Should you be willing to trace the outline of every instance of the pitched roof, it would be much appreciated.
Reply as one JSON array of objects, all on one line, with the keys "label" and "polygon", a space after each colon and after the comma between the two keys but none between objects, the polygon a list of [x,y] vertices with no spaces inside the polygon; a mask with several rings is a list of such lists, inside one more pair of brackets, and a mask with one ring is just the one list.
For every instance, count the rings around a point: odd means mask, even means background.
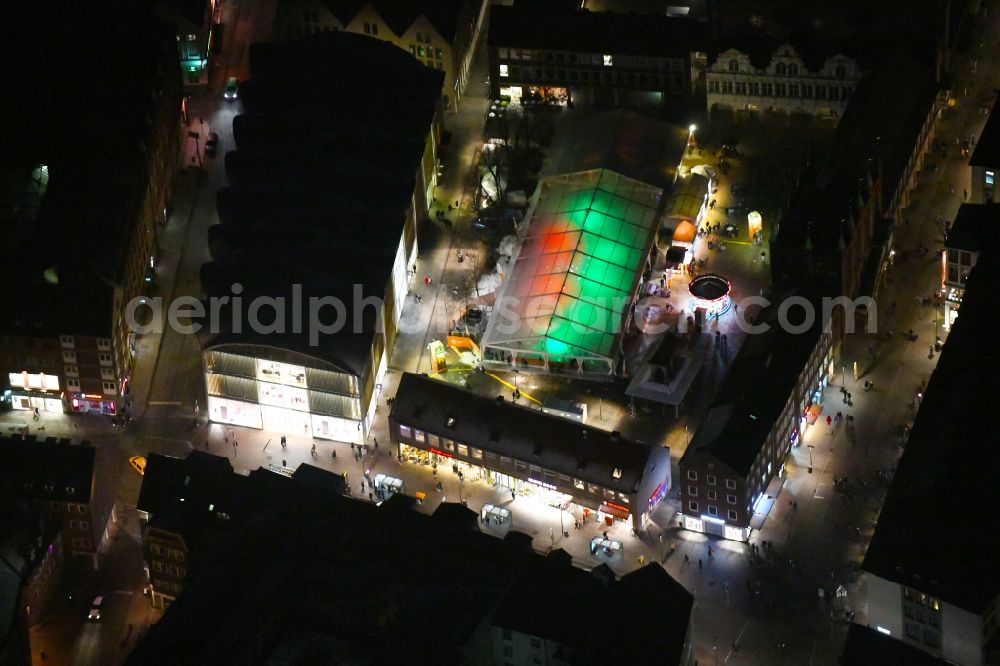
[{"label": "pitched roof", "polygon": [[970,166],[977,166],[991,168],[1000,168],[1000,102],[1000,94],[998,94],[986,123],[981,132],[977,143],[969,159]]},{"label": "pitched roof", "polygon": [[[560,642],[569,663],[596,663],[606,656],[606,633],[579,631],[584,618],[593,618],[593,607],[608,610],[622,620],[615,628],[622,645],[615,648],[624,663],[680,663],[688,634],[693,597],[656,563],[619,579],[606,565],[590,572],[573,568],[564,558],[550,558],[532,551],[530,536],[511,531],[503,540],[480,531],[464,506],[444,504],[431,516],[412,511],[394,498],[379,506],[347,498],[285,498],[285,491],[268,492],[275,502],[260,507],[252,519],[234,530],[192,569],[184,591],[128,657],[128,664],[309,662],[433,664],[437,666],[466,663],[490,647],[492,626],[508,626],[507,618],[528,633]],[[493,622],[499,607],[504,620]]]},{"label": "pitched roof", "polygon": [[994,231],[1000,220],[1000,205],[988,203],[986,204],[962,204],[946,236],[944,247],[948,249],[957,249],[978,252],[992,246],[993,240],[996,235]]},{"label": "pitched roof", "polygon": [[[1000,571],[995,565],[996,552],[1000,551],[1000,531],[981,529],[983,516],[1000,515],[1000,494],[993,492],[1000,469],[1000,449],[986,419],[995,411],[995,366],[984,357],[995,343],[995,314],[1000,305],[996,284],[1000,284],[1000,264],[995,252],[983,252],[969,275],[959,315],[952,328],[929,381],[863,563],[865,571],[931,595],[978,615],[1000,594]],[[932,548],[928,546],[925,525],[936,525]],[[983,427],[983,436],[972,435],[969,427]],[[976,533],[975,547],[970,546],[967,535]]]},{"label": "pitched roof", "polygon": [[513,583],[496,610],[495,625],[571,647],[572,654],[564,660],[569,663],[600,663],[592,658],[607,648],[607,636],[601,631],[580,631],[592,621],[595,601],[599,599],[601,607],[613,614],[619,627],[626,626],[645,638],[641,641],[622,642],[615,647],[614,662],[625,664],[659,663],[681,664],[694,596],[669,575],[659,564],[651,563],[618,579],[613,572],[605,579],[603,571],[589,572],[567,566],[563,557],[535,559]]},{"label": "pitched roof", "polygon": [[883,666],[887,664],[904,664],[908,666],[944,666],[953,663],[933,656],[897,638],[885,635],[872,628],[851,623],[848,629],[847,637],[839,662],[840,666]]},{"label": "pitched roof", "polygon": [[[786,403],[820,337],[822,329],[821,316],[817,315],[813,324],[806,332],[796,334],[783,330],[778,317],[779,303],[775,300],[755,317],[754,324],[766,324],[771,327],[767,332],[749,334],[737,353],[706,414],[695,433],[681,460],[681,464],[709,454],[743,476],[748,475],[752,466]],[[803,323],[798,317],[804,316],[800,308],[792,308],[787,313],[789,324]],[[817,306],[814,313],[823,312]]]},{"label": "pitched roof", "polygon": [[58,501],[80,503],[89,503],[94,482],[96,451],[87,441],[74,443],[67,439],[48,438],[44,441],[0,435],[0,455],[4,462],[0,467],[0,493],[6,496],[43,501]]},{"label": "pitched roof", "polygon": [[323,0],[324,5],[345,25],[351,22],[364,7],[371,6],[397,36],[402,36],[413,24],[422,14],[434,27],[444,40],[450,43],[454,40],[463,9],[467,4],[471,4],[470,0]]},{"label": "pitched roof", "polygon": [[[576,422],[496,398],[485,398],[470,391],[423,375],[405,373],[401,378],[390,415],[394,421],[444,436],[451,433],[456,440],[523,461],[544,460],[546,466],[556,471],[626,493],[636,491],[650,455],[651,446],[621,438],[618,434],[582,425]],[[620,478],[614,476],[617,467]]]}]

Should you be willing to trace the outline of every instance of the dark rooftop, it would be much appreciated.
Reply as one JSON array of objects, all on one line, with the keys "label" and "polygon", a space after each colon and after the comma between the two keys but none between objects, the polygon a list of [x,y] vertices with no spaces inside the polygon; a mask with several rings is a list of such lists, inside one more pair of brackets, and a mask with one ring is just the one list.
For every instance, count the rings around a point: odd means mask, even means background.
[{"label": "dark rooftop", "polygon": [[[559,472],[626,493],[635,492],[645,471],[652,446],[621,438],[618,434],[582,425],[576,422],[496,398],[486,398],[465,389],[422,375],[406,373],[400,379],[390,416],[394,421],[442,436],[453,436],[456,440],[522,461],[543,460],[545,465]],[[621,471],[620,479],[613,476],[616,468]]]},{"label": "dark rooftop", "polygon": [[0,457],[4,461],[0,468],[0,497],[63,502],[89,503],[93,489],[96,451],[88,442],[74,443],[67,439],[50,438],[43,441],[0,435]]},{"label": "dark rooftop", "polygon": [[879,633],[876,629],[851,623],[839,662],[840,666],[886,666],[890,665],[921,666],[945,666],[952,663],[935,657],[896,638]]},{"label": "dark rooftop", "polygon": [[[767,332],[748,335],[736,355],[705,417],[695,433],[680,462],[707,454],[719,460],[741,475],[747,475],[777,420],[820,337],[822,308],[816,307],[816,321],[805,333],[795,334],[785,331],[778,323],[778,300],[773,298],[773,303],[755,317],[754,324],[767,324],[771,327]],[[803,308],[793,307],[786,313],[791,324],[802,324]]]},{"label": "dark rooftop", "polygon": [[640,55],[658,57],[689,57],[692,52],[708,50],[708,32],[705,24],[686,18],[578,10],[550,2],[529,2],[519,0],[512,6],[496,5],[491,7],[488,46],[621,55]]},{"label": "dark rooftop", "polygon": [[[820,275],[827,271],[836,275],[836,287],[840,286],[840,254],[851,240],[861,207],[873,196],[881,196],[886,207],[895,191],[912,152],[915,140],[931,109],[938,88],[929,73],[921,69],[914,55],[901,52],[893,56],[892,66],[887,64],[862,79],[853,94],[846,112],[838,125],[831,149],[824,155],[816,156],[800,176],[788,207],[782,214],[778,235],[771,241],[776,282],[785,283],[797,280],[810,273]],[[889,106],[897,110],[892,115],[883,112]],[[873,187],[881,176],[881,191]]]},{"label": "dark rooftop", "polygon": [[[8,70],[7,87],[18,92],[0,104],[0,215],[7,258],[0,270],[0,281],[19,286],[6,292],[0,312],[0,326],[13,332],[15,321],[22,321],[25,336],[58,333],[109,336],[111,325],[110,283],[120,280],[133,221],[140,212],[145,195],[143,188],[152,121],[163,95],[176,95],[176,114],[179,119],[180,85],[175,34],[149,17],[145,4],[111,1],[104,3],[6,3],[0,19],[11,39],[6,43],[10,53],[17,53],[18,65]],[[96,34],[101,34],[101,57],[109,62],[129,64],[97,75],[92,62],[79,55],[91,49]],[[58,277],[58,284],[42,279],[45,272]],[[108,108],[116,110],[113,124],[109,122]]]},{"label": "dark rooftop", "polygon": [[969,160],[970,166],[977,166],[991,168],[1000,168],[1000,102],[1000,93],[993,102],[992,109]]},{"label": "dark rooftop", "polygon": [[447,42],[454,41],[463,6],[470,0],[323,0],[323,4],[333,13],[342,24],[346,25],[352,21],[364,7],[371,6],[397,36],[402,36],[410,28],[418,17],[423,15]]},{"label": "dark rooftop", "polygon": [[362,35],[334,32],[293,41],[252,44],[250,51],[251,78],[241,86],[243,113],[233,120],[237,150],[225,156],[229,185],[218,192],[219,224],[208,231],[212,261],[201,268],[201,285],[205,296],[229,295],[234,282],[244,286],[244,309],[254,296],[291,297],[293,285],[301,285],[302,304],[312,297],[339,297],[348,307],[351,318],[339,333],[321,335],[318,346],[311,343],[307,332],[296,335],[292,308],[286,309],[285,333],[258,334],[225,330],[203,344],[254,344],[297,351],[331,363],[345,372],[362,375],[376,330],[375,308],[352,308],[357,285],[360,297],[384,297],[432,123],[439,106],[444,73],[425,67],[394,45]]},{"label": "dark rooftop", "polygon": [[295,493],[316,497],[342,494],[345,489],[344,477],[306,464],[299,465],[290,478],[266,469],[253,470],[248,477],[236,473],[227,458],[192,449],[185,459],[149,453],[137,506],[137,510],[149,513],[149,527],[162,529],[182,535],[189,549],[203,555],[205,546],[215,542],[222,533],[244,524],[277,497],[288,497]]},{"label": "dark rooftop", "polygon": [[576,110],[572,123],[561,123],[552,149],[547,156],[543,176],[558,175],[594,169],[606,169],[666,190],[673,184],[687,145],[688,128],[664,122],[624,109],[608,111]]},{"label": "dark rooftop", "polygon": [[1000,222],[1000,204],[962,204],[947,234],[944,246],[949,249],[956,249],[977,252],[992,246],[996,236],[995,230]]},{"label": "dark rooftop", "polygon": [[[694,597],[658,564],[653,563],[624,576],[610,586],[601,571],[588,572],[568,566],[563,555],[535,559],[513,583],[497,609],[494,625],[574,647],[575,658],[567,659],[570,663],[599,663],[601,654],[607,650],[607,636],[602,632],[580,631],[591,621],[595,600],[601,599],[601,607],[613,612],[618,627],[628,627],[643,637],[641,642],[624,641],[615,645],[613,662],[621,664],[680,664]],[[644,600],[656,600],[650,607]]]},{"label": "dark rooftop", "polygon": [[[402,495],[377,505],[344,497],[289,497],[286,484],[260,493],[272,501],[258,505],[249,519],[218,542],[191,573],[183,592],[129,656],[128,664],[305,663],[396,663],[443,666],[479,662],[489,645],[494,612],[506,618],[514,607],[526,617],[547,606],[551,611],[534,623],[517,627],[563,643],[570,663],[598,663],[605,656],[606,637],[597,631],[579,641],[579,630],[596,608],[611,609],[616,617],[630,619],[615,626],[629,663],[679,663],[694,598],[655,563],[620,579],[606,566],[594,574],[532,552],[528,536],[500,539],[479,531],[475,514],[458,505],[442,504],[431,516],[412,511]],[[569,607],[566,598],[581,601]]]},{"label": "dark rooftop", "polygon": [[[840,53],[859,60],[863,66],[870,67],[880,62],[895,45],[922,45],[921,61],[928,64],[933,62],[934,48],[943,32],[946,0],[925,0],[917,4],[909,0],[844,0],[834,3],[823,0],[720,0],[709,14],[716,26],[717,42],[721,51],[738,44],[753,52],[756,44],[761,46],[761,56],[774,45],[785,43],[793,44],[807,62],[815,62],[826,55]],[[959,29],[959,23],[956,19],[966,2],[956,0],[950,3],[953,34]]]},{"label": "dark rooftop", "polygon": [[[995,344],[995,316],[1000,303],[996,286],[1000,281],[1000,264],[994,252],[983,252],[968,278],[961,309],[931,376],[864,561],[864,570],[939,598],[975,614],[981,614],[1000,592],[1000,570],[996,566],[996,553],[1000,551],[1000,532],[981,529],[983,516],[1000,515],[1000,495],[995,490],[1000,467],[1000,448],[988,417],[996,410],[995,378],[996,364],[988,361]],[[925,525],[937,526],[929,547]],[[969,436],[971,427],[983,428],[983,436]],[[976,534],[975,546],[970,546],[967,535]]]}]

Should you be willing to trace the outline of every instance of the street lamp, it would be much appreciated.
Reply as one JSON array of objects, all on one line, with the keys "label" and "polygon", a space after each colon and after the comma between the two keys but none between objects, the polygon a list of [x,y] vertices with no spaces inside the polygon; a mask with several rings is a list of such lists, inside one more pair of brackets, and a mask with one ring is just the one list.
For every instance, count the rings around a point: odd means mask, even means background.
[{"label": "street lamp", "polygon": [[806,445],[809,450],[809,460],[808,473],[813,473],[813,460],[812,456],[814,447],[814,445]]}]

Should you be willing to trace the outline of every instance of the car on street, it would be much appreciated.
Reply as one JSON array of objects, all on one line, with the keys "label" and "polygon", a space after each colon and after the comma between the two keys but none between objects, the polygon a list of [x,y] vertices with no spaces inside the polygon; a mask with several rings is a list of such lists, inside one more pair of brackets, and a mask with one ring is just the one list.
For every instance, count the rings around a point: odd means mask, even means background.
[{"label": "car on street", "polygon": [[88,615],[88,620],[93,621],[99,621],[101,618],[101,611],[104,600],[104,596],[98,596],[93,599]]},{"label": "car on street", "polygon": [[224,92],[224,98],[227,100],[235,100],[238,98],[239,90],[239,80],[235,77],[230,77],[227,81]]},{"label": "car on street", "polygon": [[219,138],[217,132],[210,132],[205,142],[205,154],[211,156],[216,154]]},{"label": "car on street", "polygon": [[133,456],[129,458],[130,466],[138,473],[143,476],[146,464],[146,458],[142,456]]}]

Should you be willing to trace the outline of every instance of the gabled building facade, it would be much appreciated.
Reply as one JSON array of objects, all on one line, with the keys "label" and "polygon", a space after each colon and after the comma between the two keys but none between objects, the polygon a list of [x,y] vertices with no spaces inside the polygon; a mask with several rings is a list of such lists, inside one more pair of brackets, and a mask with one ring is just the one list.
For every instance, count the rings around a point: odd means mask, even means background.
[{"label": "gabled building facade", "polygon": [[706,68],[707,105],[710,112],[724,108],[734,111],[800,113],[836,121],[844,114],[850,98],[863,75],[857,62],[841,54],[832,55],[810,66],[791,44],[783,44],[776,49],[768,62],[756,64],[749,54],[733,48],[721,52],[713,63]]},{"label": "gabled building facade", "polygon": [[351,0],[282,0],[275,21],[275,38],[286,39],[327,32],[343,31],[366,35],[392,43],[411,54],[423,65],[444,72],[445,78],[442,93],[445,110],[456,111],[469,82],[470,69],[488,7],[486,0],[426,0],[419,2],[404,0],[373,0],[366,2]]}]

